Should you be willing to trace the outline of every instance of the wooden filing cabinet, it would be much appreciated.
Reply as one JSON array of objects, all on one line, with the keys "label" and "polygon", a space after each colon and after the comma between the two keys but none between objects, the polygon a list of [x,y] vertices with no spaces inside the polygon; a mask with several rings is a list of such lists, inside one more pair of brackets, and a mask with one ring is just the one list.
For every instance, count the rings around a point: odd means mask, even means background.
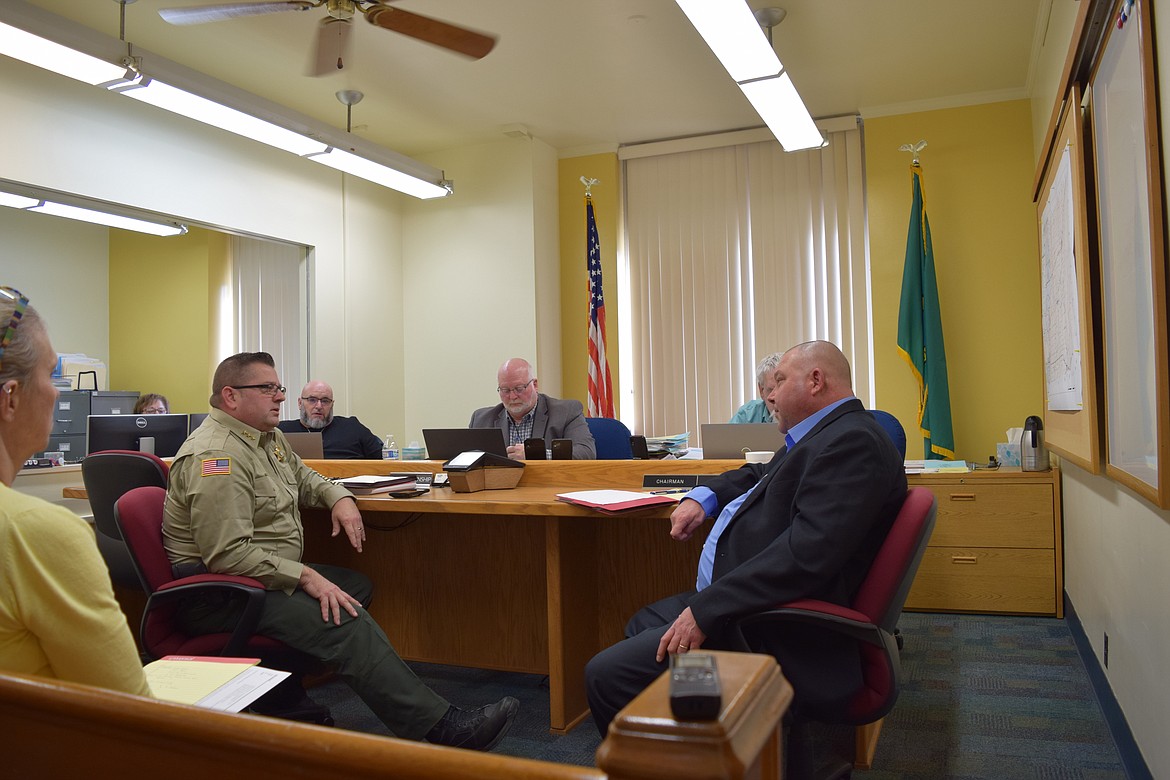
[{"label": "wooden filing cabinet", "polygon": [[996,471],[984,470],[961,474],[923,474],[907,476],[911,485],[930,488],[938,502],[938,517],[934,532],[906,603],[906,610],[944,611],[1063,616],[1063,580],[1060,484],[1059,469],[1043,472],[1023,472],[1018,468],[1002,467]]}]

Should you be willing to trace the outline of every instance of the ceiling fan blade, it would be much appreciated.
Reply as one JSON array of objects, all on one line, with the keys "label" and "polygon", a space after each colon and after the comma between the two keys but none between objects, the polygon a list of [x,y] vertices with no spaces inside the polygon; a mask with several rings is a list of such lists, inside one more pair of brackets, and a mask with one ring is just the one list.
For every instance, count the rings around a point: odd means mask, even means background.
[{"label": "ceiling fan blade", "polygon": [[176,25],[197,24],[248,16],[262,15],[294,10],[299,11],[309,10],[317,4],[308,0],[278,0],[269,2],[242,2],[160,9],[158,12],[165,22]]},{"label": "ceiling fan blade", "polygon": [[315,48],[308,75],[316,77],[338,72],[346,66],[349,36],[352,28],[351,21],[347,19],[325,18],[319,26],[315,42]]},{"label": "ceiling fan blade", "polygon": [[495,37],[476,32],[431,18],[385,5],[379,4],[364,10],[367,20],[372,24],[477,59],[484,57],[492,50],[496,41]]}]

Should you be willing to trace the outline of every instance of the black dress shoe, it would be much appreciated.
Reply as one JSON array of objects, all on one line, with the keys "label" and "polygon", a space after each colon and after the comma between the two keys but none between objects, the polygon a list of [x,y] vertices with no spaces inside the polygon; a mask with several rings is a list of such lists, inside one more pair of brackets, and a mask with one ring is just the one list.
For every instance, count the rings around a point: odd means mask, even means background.
[{"label": "black dress shoe", "polygon": [[430,743],[476,750],[487,751],[495,747],[508,731],[519,708],[519,701],[513,697],[508,696],[495,703],[472,710],[462,710],[452,705],[445,714],[429,731],[426,738]]}]

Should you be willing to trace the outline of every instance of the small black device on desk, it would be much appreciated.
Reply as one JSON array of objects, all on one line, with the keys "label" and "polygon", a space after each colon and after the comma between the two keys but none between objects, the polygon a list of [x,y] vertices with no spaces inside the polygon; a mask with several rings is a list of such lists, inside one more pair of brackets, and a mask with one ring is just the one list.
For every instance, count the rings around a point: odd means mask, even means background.
[{"label": "small black device on desk", "polygon": [[552,460],[558,460],[565,459],[569,460],[573,459],[573,441],[570,439],[553,439],[551,448]]},{"label": "small black device on desk", "polygon": [[671,655],[671,669],[669,698],[673,716],[678,720],[712,720],[718,717],[721,706],[721,690],[715,658],[707,653],[683,653]]},{"label": "small black device on desk", "polygon": [[544,439],[540,437],[532,437],[525,440],[524,445],[525,460],[545,460],[547,457]]}]

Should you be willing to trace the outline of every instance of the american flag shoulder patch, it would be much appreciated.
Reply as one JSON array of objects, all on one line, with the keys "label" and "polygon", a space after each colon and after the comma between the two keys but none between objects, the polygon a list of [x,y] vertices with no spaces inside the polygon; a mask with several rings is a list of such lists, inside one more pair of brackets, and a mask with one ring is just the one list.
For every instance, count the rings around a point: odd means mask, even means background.
[{"label": "american flag shoulder patch", "polygon": [[231,474],[231,458],[213,458],[211,459],[203,459],[201,462],[201,476],[205,477],[210,476],[227,475]]}]

